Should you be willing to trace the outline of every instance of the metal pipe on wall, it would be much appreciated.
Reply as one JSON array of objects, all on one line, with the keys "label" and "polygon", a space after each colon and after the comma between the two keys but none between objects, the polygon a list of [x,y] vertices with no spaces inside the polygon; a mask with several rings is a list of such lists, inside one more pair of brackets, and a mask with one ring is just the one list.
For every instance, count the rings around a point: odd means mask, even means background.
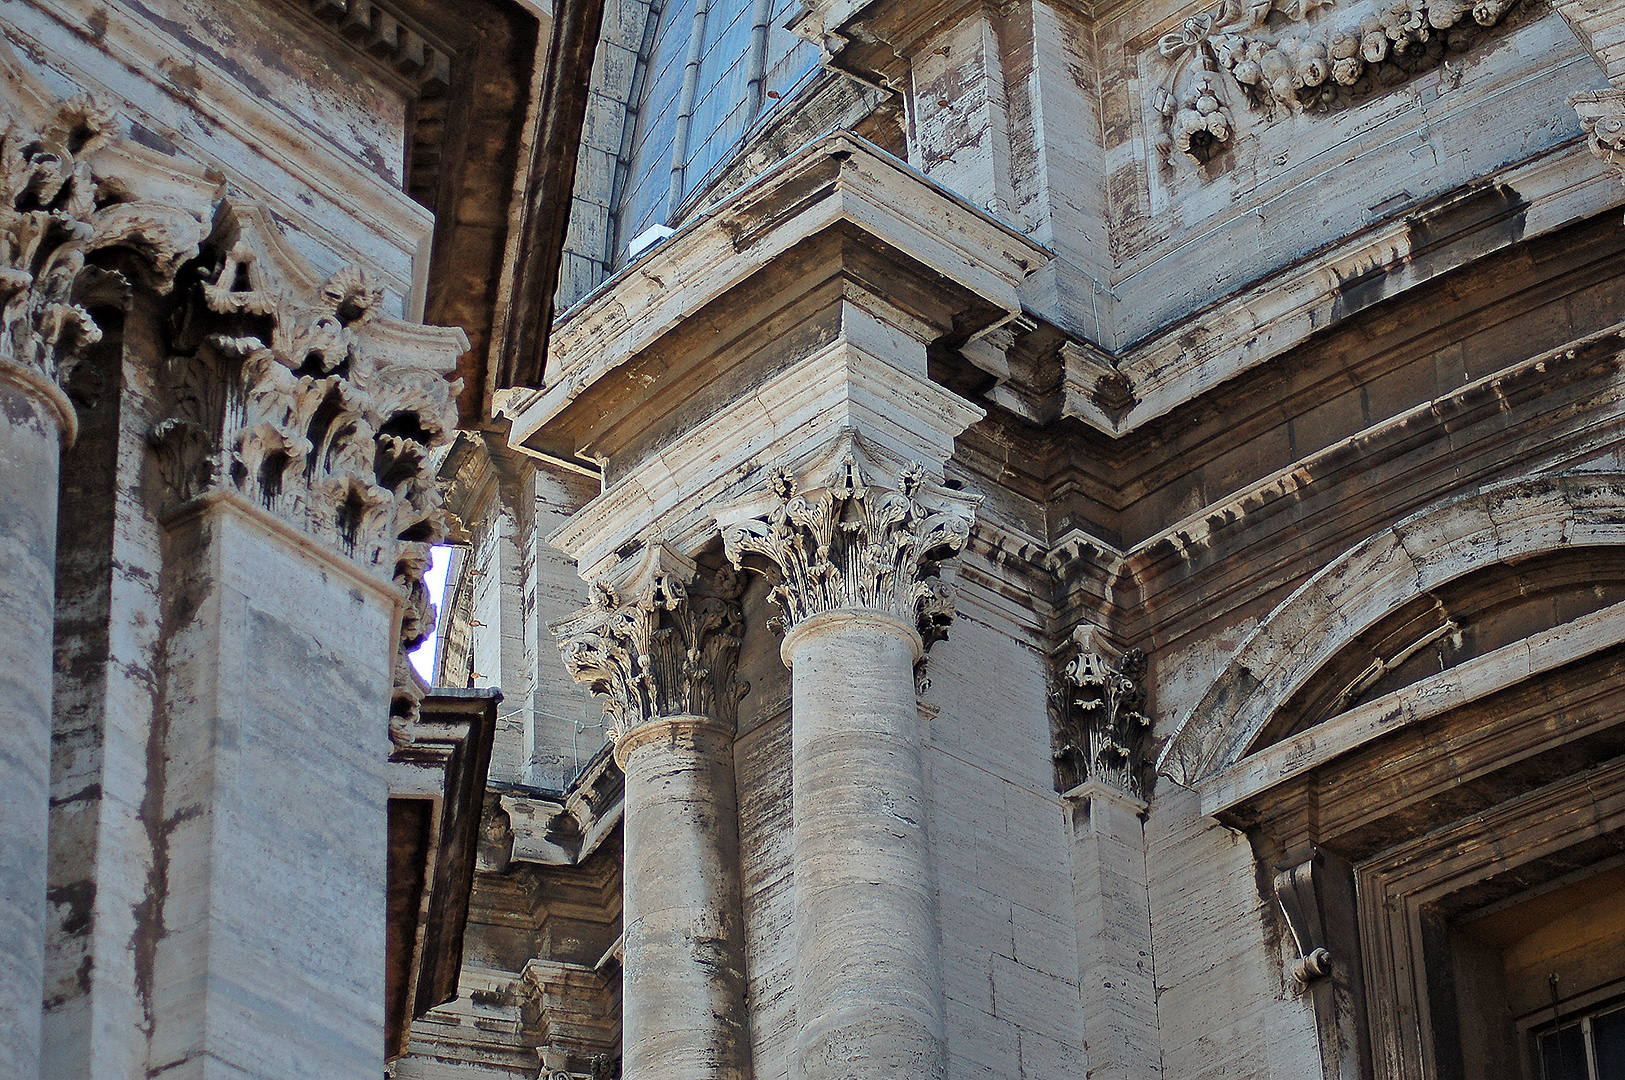
[{"label": "metal pipe on wall", "polygon": [[667,205],[667,224],[674,224],[676,210],[684,195],[685,175],[690,132],[710,0],[695,0],[695,4],[689,48],[679,102],[679,108],[672,150],[671,181]]}]

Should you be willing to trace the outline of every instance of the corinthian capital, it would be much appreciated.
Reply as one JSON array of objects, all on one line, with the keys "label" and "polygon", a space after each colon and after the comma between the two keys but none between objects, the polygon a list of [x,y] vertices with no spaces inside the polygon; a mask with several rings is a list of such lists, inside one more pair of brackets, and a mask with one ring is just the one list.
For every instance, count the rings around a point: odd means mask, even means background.
[{"label": "corinthian capital", "polygon": [[705,595],[668,571],[657,571],[624,595],[602,582],[594,587],[594,603],[552,627],[566,665],[577,682],[587,684],[593,693],[605,696],[610,738],[616,741],[646,721],[680,715],[702,716],[729,725],[735,723],[737,703],[744,689],[735,677],[744,622],[737,598],[742,590],[737,572],[724,568],[704,583]]},{"label": "corinthian capital", "polygon": [[1144,740],[1152,722],[1146,711],[1146,657],[1140,649],[1120,651],[1110,645],[1097,628],[1083,623],[1072,632],[1073,656],[1064,668],[1056,698],[1060,713],[1055,754],[1059,789],[1065,791],[1091,780],[1105,783],[1137,799],[1144,797]]},{"label": "corinthian capital", "polygon": [[[61,101],[44,124],[31,124],[15,113],[0,114],[0,322],[0,362],[44,385],[66,385],[74,367],[102,333],[91,311],[97,303],[123,305],[127,283],[120,274],[90,265],[89,256],[102,249],[122,246],[138,257],[125,265],[142,269],[146,284],[167,289],[179,264],[195,250],[202,231],[199,217],[177,209],[133,200],[125,180],[97,174],[90,163],[100,150],[116,142],[117,128],[113,113],[87,96]],[[71,430],[71,413],[63,419]]]},{"label": "corinthian capital", "polygon": [[979,498],[946,489],[929,478],[922,464],[911,464],[888,477],[867,459],[854,438],[836,453],[833,468],[809,486],[787,470],[776,474],[765,497],[737,504],[718,518],[727,558],[740,569],[751,564],[775,580],[768,597],[780,608],[787,629],[814,615],[841,609],[880,610],[919,627],[925,643],[941,637],[950,615],[948,592],[937,576],[941,564],[959,553],[967,543]]}]

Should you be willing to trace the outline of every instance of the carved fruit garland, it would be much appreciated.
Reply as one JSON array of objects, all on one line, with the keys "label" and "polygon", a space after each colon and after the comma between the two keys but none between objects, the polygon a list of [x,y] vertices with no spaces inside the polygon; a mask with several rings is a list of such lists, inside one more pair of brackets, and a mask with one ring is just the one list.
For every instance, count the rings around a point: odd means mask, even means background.
[{"label": "carved fruit garland", "polygon": [[1482,29],[1496,25],[1519,0],[1364,0],[1341,7],[1325,0],[1226,0],[1213,10],[1187,19],[1180,29],[1160,38],[1157,50],[1170,69],[1152,97],[1162,127],[1155,140],[1160,156],[1171,164],[1182,155],[1204,164],[1233,139],[1234,122],[1226,101],[1228,91],[1239,93],[1250,106],[1263,112],[1325,110],[1365,98],[1471,47]]}]

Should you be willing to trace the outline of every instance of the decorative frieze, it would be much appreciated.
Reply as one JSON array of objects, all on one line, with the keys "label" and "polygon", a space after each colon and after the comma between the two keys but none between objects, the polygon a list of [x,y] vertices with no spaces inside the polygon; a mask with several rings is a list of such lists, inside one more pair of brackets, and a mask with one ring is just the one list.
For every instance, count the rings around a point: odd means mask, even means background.
[{"label": "decorative frieze", "polygon": [[99,302],[125,304],[128,283],[120,272],[96,267],[89,261],[96,252],[115,247],[128,248],[140,258],[120,263],[141,272],[142,284],[161,292],[168,288],[180,263],[194,254],[202,229],[196,215],[132,198],[124,181],[95,173],[91,157],[117,139],[114,113],[85,95],[61,101],[50,121],[37,129],[16,115],[5,116],[0,142],[0,361],[49,384],[66,387],[85,350],[103,335],[90,309]]},{"label": "decorative frieze", "polygon": [[938,576],[943,563],[963,550],[968,540],[978,499],[933,482],[920,463],[910,464],[885,481],[852,439],[837,456],[834,467],[816,486],[803,491],[802,481],[789,471],[778,472],[769,485],[771,504],[766,513],[750,513],[761,504],[738,504],[718,519],[726,555],[735,567],[758,569],[773,580],[768,599],[779,608],[785,630],[826,611],[850,609],[883,611],[917,627],[925,646],[944,637],[952,616],[952,589]]},{"label": "decorative frieze", "polygon": [[1224,0],[1215,9],[1186,19],[1180,29],[1162,36],[1156,46],[1167,72],[1153,91],[1153,105],[1161,127],[1155,142],[1161,157],[1171,164],[1182,155],[1204,164],[1233,139],[1236,127],[1230,104],[1238,101],[1270,118],[1280,113],[1321,112],[1343,107],[1379,93],[1472,47],[1484,29],[1497,25],[1519,0],[1360,0],[1351,4],[1328,0]]},{"label": "decorative frieze", "polygon": [[[425,689],[405,657],[433,628],[435,616],[423,582],[431,545],[443,539],[449,523],[428,457],[448,440],[455,421],[456,362],[468,343],[460,330],[405,323],[381,312],[382,294],[364,271],[347,267],[322,280],[283,245],[267,213],[258,207],[225,206],[200,254],[178,281],[169,375],[174,410],[150,434],[163,479],[177,504],[221,489],[247,496],[279,519],[399,586],[406,595],[392,715],[411,720]],[[391,729],[401,738],[407,727],[397,722]]]},{"label": "decorative frieze", "polygon": [[640,724],[661,717],[699,715],[730,726],[736,721],[738,700],[748,688],[737,680],[738,651],[744,627],[739,598],[744,585],[738,572],[725,566],[692,585],[667,570],[655,570],[642,585],[622,595],[605,583],[595,585],[592,605],[552,627],[567,667],[576,680],[604,698],[610,738],[617,742]]},{"label": "decorative frieze", "polygon": [[1144,799],[1144,744],[1151,722],[1145,708],[1146,655],[1136,648],[1121,653],[1106,642],[1096,627],[1085,623],[1074,630],[1071,641],[1076,651],[1064,668],[1056,696],[1058,716],[1055,756],[1058,788],[1063,792],[1090,781],[1102,782],[1134,798]]}]

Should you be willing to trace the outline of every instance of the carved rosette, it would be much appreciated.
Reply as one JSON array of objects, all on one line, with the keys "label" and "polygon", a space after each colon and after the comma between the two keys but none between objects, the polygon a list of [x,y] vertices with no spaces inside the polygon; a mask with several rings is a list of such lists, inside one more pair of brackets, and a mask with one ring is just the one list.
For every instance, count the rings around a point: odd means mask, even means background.
[{"label": "carved rosette", "polygon": [[804,493],[793,474],[781,471],[770,484],[773,506],[766,514],[721,524],[725,554],[735,567],[756,569],[771,578],[769,600],[779,608],[785,630],[812,616],[835,610],[864,609],[885,612],[917,627],[926,646],[945,637],[952,617],[953,590],[938,576],[943,563],[964,549],[971,531],[977,499],[932,483],[918,462],[900,471],[891,485],[879,485],[853,445],[840,455],[833,470],[820,485]]},{"label": "carved rosette", "polygon": [[[96,153],[115,142],[117,131],[113,113],[87,96],[79,96],[60,103],[50,121],[37,129],[16,115],[4,115],[0,144],[0,361],[44,382],[66,388],[78,361],[103,334],[90,309],[97,303],[126,304],[128,283],[119,271],[97,267],[89,261],[99,252],[122,246],[136,257],[118,261],[121,267],[138,270],[144,284],[161,292],[168,288],[180,263],[194,252],[202,229],[196,216],[168,207],[135,201],[122,181],[97,175],[90,164]],[[63,422],[71,430],[72,416],[64,415]]]},{"label": "carved rosette", "polygon": [[1072,638],[1076,653],[1064,668],[1061,679],[1060,716],[1055,754],[1058,786],[1063,792],[1091,780],[1104,783],[1137,799],[1144,799],[1144,744],[1151,722],[1145,710],[1146,657],[1138,648],[1119,653],[1109,646],[1094,627],[1086,624],[1075,629]]},{"label": "carved rosette", "polygon": [[405,656],[433,630],[436,614],[423,581],[431,545],[444,539],[449,523],[429,457],[448,441],[455,421],[456,362],[468,345],[460,330],[410,324],[381,313],[382,293],[362,270],[347,267],[323,280],[283,246],[269,215],[255,206],[227,206],[183,279],[172,336],[179,354],[169,360],[173,411],[150,435],[163,477],[177,504],[223,489],[247,497],[283,521],[400,587],[406,599],[395,671],[391,732],[400,742],[426,689]]},{"label": "carved rosette", "polygon": [[604,583],[595,587],[593,605],[553,626],[566,667],[578,683],[586,684],[593,693],[604,696],[609,738],[616,743],[641,724],[658,718],[687,715],[705,717],[730,726],[737,721],[737,704],[745,688],[737,679],[738,652],[745,624],[737,598],[742,590],[736,572],[725,568],[710,578],[709,594],[701,595],[669,573],[657,572],[646,586],[624,598]]},{"label": "carved rosette", "polygon": [[1625,183],[1625,92],[1617,88],[1579,93],[1569,99],[1578,116],[1592,154],[1615,169]]}]

